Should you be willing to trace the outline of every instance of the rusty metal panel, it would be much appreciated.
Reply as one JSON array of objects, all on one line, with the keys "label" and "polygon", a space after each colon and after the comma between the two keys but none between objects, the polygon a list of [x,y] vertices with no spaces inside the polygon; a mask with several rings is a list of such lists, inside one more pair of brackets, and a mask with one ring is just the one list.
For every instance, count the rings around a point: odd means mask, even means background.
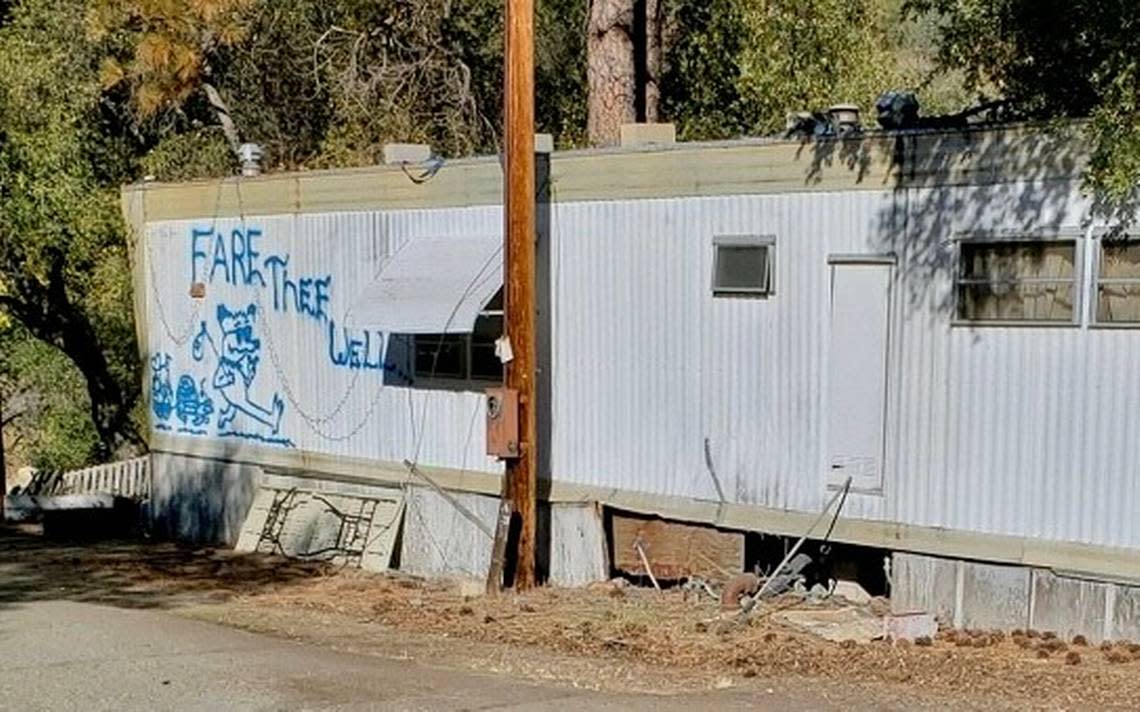
[{"label": "rusty metal panel", "polygon": [[647,575],[637,547],[641,547],[656,579],[678,579],[693,576],[722,581],[741,571],[744,565],[744,535],[739,532],[731,532],[703,526],[614,512],[612,518],[613,565],[615,569],[634,575]]},{"label": "rusty metal panel", "polygon": [[511,388],[495,388],[486,390],[487,406],[487,455],[499,458],[517,458],[521,456],[519,444],[519,401],[518,390]]}]

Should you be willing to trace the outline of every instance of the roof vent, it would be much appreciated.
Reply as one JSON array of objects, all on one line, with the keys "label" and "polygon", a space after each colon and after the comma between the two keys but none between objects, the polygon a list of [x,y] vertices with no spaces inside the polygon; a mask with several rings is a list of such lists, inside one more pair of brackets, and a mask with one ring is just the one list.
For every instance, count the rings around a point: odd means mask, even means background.
[{"label": "roof vent", "polygon": [[827,113],[836,135],[841,137],[861,131],[860,120],[860,110],[858,106],[853,104],[838,104],[829,108]]},{"label": "roof vent", "polygon": [[241,166],[241,175],[247,177],[253,177],[261,174],[261,160],[263,156],[263,151],[259,145],[252,143],[242,143],[238,150],[238,156]]}]

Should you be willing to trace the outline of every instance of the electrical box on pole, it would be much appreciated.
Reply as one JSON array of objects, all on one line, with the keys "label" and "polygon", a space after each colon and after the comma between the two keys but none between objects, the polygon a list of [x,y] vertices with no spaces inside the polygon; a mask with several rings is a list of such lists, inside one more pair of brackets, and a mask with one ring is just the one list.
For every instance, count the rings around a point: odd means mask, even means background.
[{"label": "electrical box on pole", "polygon": [[519,436],[519,409],[518,394],[516,390],[507,388],[492,388],[486,390],[486,425],[487,455],[503,459],[513,459],[520,457]]}]

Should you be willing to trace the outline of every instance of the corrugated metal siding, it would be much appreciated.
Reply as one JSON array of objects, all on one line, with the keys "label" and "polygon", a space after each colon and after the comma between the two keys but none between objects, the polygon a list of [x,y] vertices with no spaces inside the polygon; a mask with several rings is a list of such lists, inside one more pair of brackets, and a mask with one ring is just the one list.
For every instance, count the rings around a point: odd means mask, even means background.
[{"label": "corrugated metal siding", "polygon": [[[554,333],[554,470],[558,476],[582,483],[716,500],[716,487],[705,463],[704,440],[708,438],[714,468],[730,501],[793,509],[813,510],[827,497],[821,483],[821,417],[828,301],[827,253],[866,251],[872,225],[889,206],[889,196],[873,193],[809,194],[557,205],[554,221],[556,238]],[[766,299],[713,298],[710,286],[714,234],[770,234],[776,237],[775,295]],[[882,498],[854,496],[849,503],[853,514],[879,516]]]},{"label": "corrugated metal siding", "polygon": [[[1076,184],[1028,182],[991,187],[872,193],[815,193],[557,205],[555,213],[554,471],[557,477],[587,484],[714,500],[718,495],[705,463],[703,444],[708,437],[713,463],[729,501],[815,512],[829,496],[825,486],[829,253],[896,253],[899,259],[893,305],[883,494],[851,496],[845,515],[972,531],[1130,547],[1140,546],[1140,508],[1131,467],[1140,453],[1140,426],[1130,406],[1140,394],[1140,332],[1079,327],[970,328],[952,325],[954,238],[963,232],[1028,232],[1075,235],[1091,258],[1096,248],[1084,237],[1088,208]],[[767,299],[713,299],[710,288],[712,236],[723,233],[774,234],[777,241],[775,295]]]},{"label": "corrugated metal siding", "polygon": [[[1081,233],[1088,209],[1075,183],[1025,183],[983,188],[845,192],[568,203],[553,207],[553,468],[556,479],[614,488],[712,500],[718,495],[705,461],[704,440],[728,501],[813,513],[825,502],[829,253],[898,253],[891,338],[883,493],[852,495],[844,511],[849,516],[962,530],[1140,548],[1140,503],[1131,468],[1140,455],[1140,425],[1132,407],[1140,395],[1140,331],[1079,328],[970,328],[951,326],[953,239],[959,232],[1025,230]],[[376,373],[327,368],[326,335],[305,320],[276,318],[268,304],[263,358],[254,395],[263,402],[277,392],[289,397],[282,431],[302,450],[391,461],[413,456],[428,465],[500,471],[483,453],[482,398],[477,394],[416,390],[381,384]],[[500,230],[499,208],[452,209],[266,217],[255,220],[301,271],[334,275],[333,314],[339,316],[396,245],[416,236],[475,235]],[[249,290],[212,285],[205,305],[187,298],[189,221],[152,224],[149,231],[149,348],[173,354],[176,372],[208,380],[212,367],[188,359],[190,341],[203,319],[212,325],[215,301],[249,303]],[[765,233],[776,236],[775,294],[767,299],[713,299],[710,286],[714,234]],[[238,222],[212,221],[227,231]],[[1081,237],[1089,257],[1096,245]]]},{"label": "corrugated metal siding", "polygon": [[[219,334],[215,308],[222,303],[235,310],[254,303],[259,315],[254,331],[261,341],[260,361],[249,391],[254,401],[268,407],[277,395],[285,404],[279,436],[299,449],[330,454],[395,461],[410,458],[452,468],[499,472],[500,466],[484,454],[483,400],[480,393],[410,389],[387,383],[381,371],[338,368],[331,362],[327,321],[276,309],[271,274],[263,267],[267,288],[226,284],[219,267],[217,280],[209,282],[205,301],[189,298],[191,228],[210,227],[228,236],[233,229],[257,228],[263,230],[257,245],[261,260],[271,254],[287,255],[290,276],[332,276],[328,312],[338,329],[343,327],[347,311],[380,269],[386,257],[405,240],[426,236],[484,234],[500,230],[501,210],[493,207],[443,211],[366,212],[152,223],[147,232],[149,344],[150,354],[168,353],[172,360],[170,375],[173,386],[186,373],[213,397],[215,411],[202,434],[181,433],[186,437],[217,437],[217,411],[224,403],[212,386],[216,365],[211,352],[200,362],[192,358],[192,342],[203,321],[216,340]],[[176,433],[180,424],[174,416],[167,421]],[[264,428],[253,428],[259,436],[272,437]]]},{"label": "corrugated metal siding", "polygon": [[[995,187],[911,192],[905,257],[900,264],[900,277],[913,299],[896,311],[899,338],[894,351],[896,381],[889,444],[888,518],[902,522],[982,532],[1126,547],[1140,547],[1140,503],[1136,499],[1131,467],[1140,451],[1140,426],[1130,406],[1140,394],[1140,382],[1132,366],[1140,356],[1140,332],[1079,327],[952,327],[951,268],[933,272],[921,264],[934,251],[954,255],[947,243],[959,231],[1015,232],[1021,230],[1075,236],[1086,267],[1098,248],[1086,227],[1089,207],[1074,184],[1026,183]],[[1085,282],[1078,290],[1084,300],[1092,293]]]}]

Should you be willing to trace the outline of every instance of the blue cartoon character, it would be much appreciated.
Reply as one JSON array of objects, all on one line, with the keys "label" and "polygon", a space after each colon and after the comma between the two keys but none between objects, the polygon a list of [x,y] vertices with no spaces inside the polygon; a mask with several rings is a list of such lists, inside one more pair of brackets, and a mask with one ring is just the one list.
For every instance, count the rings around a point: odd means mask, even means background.
[{"label": "blue cartoon character", "polygon": [[[205,345],[209,344],[218,361],[211,384],[225,402],[218,414],[217,424],[219,431],[230,430],[233,435],[258,435],[245,429],[250,425],[261,426],[275,436],[278,432],[284,410],[284,402],[275,394],[271,405],[266,407],[254,401],[250,394],[250,389],[256,378],[260,359],[261,341],[254,336],[254,327],[258,314],[255,304],[233,311],[221,303],[217,308],[217,319],[221,332],[220,343],[214,341],[204,320],[193,343],[193,358],[198,361],[203,359]],[[235,425],[235,419],[239,414],[246,416]]]},{"label": "blue cartoon character", "polygon": [[152,357],[151,364],[152,375],[151,386],[151,404],[154,415],[162,422],[168,420],[172,413],[174,406],[174,394],[170,378],[170,370],[171,358],[169,354],[157,353]]},{"label": "blue cartoon character", "polygon": [[175,410],[178,418],[183,424],[198,427],[206,425],[213,410],[213,402],[206,393],[203,383],[196,386],[192,377],[188,375],[182,375],[179,380],[176,393]]}]

